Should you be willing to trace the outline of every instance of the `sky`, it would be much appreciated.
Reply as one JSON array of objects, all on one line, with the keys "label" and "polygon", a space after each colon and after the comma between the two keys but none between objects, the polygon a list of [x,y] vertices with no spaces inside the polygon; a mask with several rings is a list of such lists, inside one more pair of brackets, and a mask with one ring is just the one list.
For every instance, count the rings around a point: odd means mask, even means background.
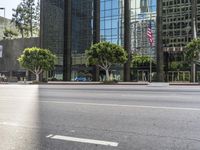
[{"label": "sky", "polygon": [[[22,0],[0,0],[0,7],[4,7],[6,11],[6,18],[7,18],[11,19],[12,17],[12,12],[13,14],[12,10],[14,7],[14,10],[17,6],[21,1]],[[3,18],[4,14],[4,10],[0,10],[0,16],[2,16]]]}]

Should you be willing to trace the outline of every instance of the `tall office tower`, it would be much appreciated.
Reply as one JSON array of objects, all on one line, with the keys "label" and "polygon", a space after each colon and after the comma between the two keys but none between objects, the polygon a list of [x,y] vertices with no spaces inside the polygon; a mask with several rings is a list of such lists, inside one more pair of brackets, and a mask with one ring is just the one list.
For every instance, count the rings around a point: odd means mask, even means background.
[{"label": "tall office tower", "polygon": [[53,51],[58,57],[58,61],[55,67],[55,69],[53,73],[53,75],[54,73],[56,78],[61,79],[62,77],[63,68],[63,64],[64,44],[64,0],[41,0],[41,26],[40,24],[41,32],[41,47],[47,48]]},{"label": "tall office tower", "polygon": [[182,51],[185,46],[193,37],[192,29],[193,24],[192,9],[193,11],[192,5],[192,1],[190,0],[179,1],[175,0],[174,1],[170,0],[163,0],[162,3],[162,33],[163,45],[164,51],[174,51],[179,52],[177,51]]},{"label": "tall office tower", "polygon": [[[177,80],[174,76],[178,76],[173,73],[174,67],[173,63],[174,64],[178,62],[183,62],[184,59],[183,52],[187,43],[191,41],[193,38],[195,33],[194,32],[194,27],[196,27],[197,35],[198,36],[200,36],[200,1],[194,0],[162,0],[160,3],[160,9],[161,9],[160,13],[161,21],[158,25],[161,30],[161,35],[157,38],[162,39],[162,47],[161,45],[164,55],[164,59],[166,76],[166,80],[172,81]],[[180,67],[175,70],[187,71],[190,71],[190,67],[185,65],[184,64],[185,67]]]},{"label": "tall office tower", "polygon": [[54,72],[49,74],[60,80],[64,79],[65,80],[70,80],[76,76],[77,76],[78,72],[86,69],[84,68],[85,62],[84,51],[92,44],[93,40],[93,29],[94,23],[93,25],[94,20],[93,15],[93,0],[41,0],[41,47],[48,48],[54,52],[58,57],[58,64],[57,62]]}]

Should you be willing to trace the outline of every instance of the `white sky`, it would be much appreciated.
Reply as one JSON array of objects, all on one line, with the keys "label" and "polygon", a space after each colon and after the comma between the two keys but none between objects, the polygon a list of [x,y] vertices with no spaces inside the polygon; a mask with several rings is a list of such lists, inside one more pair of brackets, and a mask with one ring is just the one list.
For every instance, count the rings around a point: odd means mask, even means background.
[{"label": "white sky", "polygon": [[[7,18],[11,19],[12,17],[12,12],[13,14],[12,10],[14,7],[14,10],[17,6],[21,1],[22,0],[0,0],[0,7],[4,7],[6,10],[6,18]],[[3,18],[4,14],[4,10],[0,10],[0,16],[2,16]]]}]

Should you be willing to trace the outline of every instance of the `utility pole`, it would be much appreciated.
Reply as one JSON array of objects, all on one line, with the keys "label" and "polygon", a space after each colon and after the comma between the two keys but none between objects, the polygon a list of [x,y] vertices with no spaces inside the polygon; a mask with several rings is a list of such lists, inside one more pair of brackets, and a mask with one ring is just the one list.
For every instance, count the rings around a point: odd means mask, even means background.
[{"label": "utility pole", "polygon": [[[149,68],[150,66],[149,79],[150,84],[152,81],[152,56],[153,42],[150,47],[150,64]],[[152,1],[150,0],[150,9],[151,7],[150,14],[150,18],[151,30],[153,34],[152,25],[152,12],[153,14],[152,5]]]}]

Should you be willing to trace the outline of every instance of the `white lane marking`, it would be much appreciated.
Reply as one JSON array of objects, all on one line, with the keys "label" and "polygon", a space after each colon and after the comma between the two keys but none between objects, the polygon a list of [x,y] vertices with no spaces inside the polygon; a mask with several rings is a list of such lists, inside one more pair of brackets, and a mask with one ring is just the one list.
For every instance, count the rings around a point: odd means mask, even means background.
[{"label": "white lane marking", "polygon": [[188,108],[184,107],[186,108],[182,107],[166,107],[154,106],[138,105],[128,105],[112,104],[105,104],[93,103],[89,103],[73,102],[69,102],[53,101],[39,101],[42,103],[47,103],[62,104],[80,105],[98,106],[116,107],[121,107],[136,108],[154,109],[158,109],[173,110],[177,110],[192,111],[200,111],[200,108]]},{"label": "white lane marking", "polygon": [[118,143],[114,142],[104,141],[89,139],[79,138],[66,136],[56,135],[52,136],[51,134],[45,137],[47,137],[47,138],[60,140],[69,141],[82,143],[86,143],[100,145],[108,146],[117,147],[118,145]]},{"label": "white lane marking", "polygon": [[51,133],[50,135],[46,136],[46,138],[49,138],[53,136]]}]

